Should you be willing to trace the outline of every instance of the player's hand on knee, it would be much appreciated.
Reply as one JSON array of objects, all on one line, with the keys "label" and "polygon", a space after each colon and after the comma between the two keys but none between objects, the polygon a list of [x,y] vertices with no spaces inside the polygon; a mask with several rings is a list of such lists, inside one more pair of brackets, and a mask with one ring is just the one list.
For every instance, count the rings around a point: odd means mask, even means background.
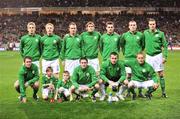
[{"label": "player's hand on knee", "polygon": [[29,85],[27,81],[24,85],[26,86],[24,87],[28,87]]},{"label": "player's hand on knee", "polygon": [[27,101],[26,97],[23,97],[21,102],[24,103],[28,102]]},{"label": "player's hand on knee", "polygon": [[127,86],[129,82],[126,78],[124,81],[125,86],[126,84]]}]

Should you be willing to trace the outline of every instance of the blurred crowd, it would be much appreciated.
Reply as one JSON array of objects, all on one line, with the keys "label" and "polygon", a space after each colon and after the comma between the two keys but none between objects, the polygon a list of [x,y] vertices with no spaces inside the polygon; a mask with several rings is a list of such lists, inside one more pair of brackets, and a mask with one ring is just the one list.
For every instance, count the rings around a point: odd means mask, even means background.
[{"label": "blurred crowd", "polygon": [[180,30],[180,14],[176,13],[167,13],[167,12],[155,15],[151,15],[143,14],[145,15],[125,14],[95,14],[97,15],[93,16],[90,14],[83,14],[79,12],[79,13],[74,15],[68,14],[67,13],[59,15],[55,14],[43,15],[26,15],[28,14],[20,15],[14,15],[10,16],[8,15],[4,15],[0,17],[0,46],[1,48],[3,44],[15,43],[19,42],[20,37],[25,34],[27,33],[26,28],[27,23],[31,21],[35,22],[37,26],[37,33],[41,35],[45,34],[45,29],[44,27],[46,23],[50,22],[54,24],[55,26],[55,33],[62,37],[67,33],[68,33],[68,24],[73,21],[77,24],[79,34],[85,30],[85,25],[88,21],[92,21],[94,22],[96,26],[96,30],[102,33],[106,32],[105,31],[105,23],[108,21],[113,21],[115,24],[115,32],[121,34],[127,31],[128,29],[128,21],[133,19],[137,22],[139,31],[143,31],[143,30],[148,28],[147,19],[149,18],[153,18],[157,20],[157,24],[159,29],[165,32],[167,39],[167,40],[171,42],[173,46],[180,46],[180,34],[178,33]]},{"label": "blurred crowd", "polygon": [[0,2],[0,6],[1,8],[14,7],[79,7],[77,6],[84,7],[106,7],[104,6],[112,7],[143,7],[180,7],[180,1],[178,0],[1,0]]}]

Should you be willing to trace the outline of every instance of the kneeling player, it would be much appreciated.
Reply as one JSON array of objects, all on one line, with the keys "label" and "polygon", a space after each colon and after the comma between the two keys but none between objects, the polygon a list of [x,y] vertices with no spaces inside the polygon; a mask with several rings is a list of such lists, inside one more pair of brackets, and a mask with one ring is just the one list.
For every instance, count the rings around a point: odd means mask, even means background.
[{"label": "kneeling player", "polygon": [[63,74],[63,79],[58,81],[56,88],[55,100],[59,99],[58,100],[58,102],[62,102],[62,98],[64,98],[64,100],[68,100],[68,97],[70,97],[70,102],[72,99],[72,95],[71,91],[72,93],[71,89],[72,83],[70,79],[70,75],[68,71],[64,71]]},{"label": "kneeling player", "polygon": [[54,98],[55,86],[57,85],[58,79],[54,77],[56,76],[53,75],[53,69],[51,67],[47,67],[46,72],[46,76],[45,74],[42,78],[42,88],[43,86],[42,91],[42,97],[44,100],[48,100],[48,98],[50,98],[50,102],[54,103],[52,102],[54,102]]},{"label": "kneeling player", "polygon": [[19,80],[16,81],[14,85],[14,86],[17,91],[17,92],[21,94],[20,99],[21,102],[26,103],[27,99],[26,100],[26,95],[25,91],[28,86],[31,86],[32,87],[34,92],[33,95],[33,97],[36,101],[38,98],[37,93],[39,88],[39,84],[38,79],[39,81],[39,76],[38,67],[34,64],[32,64],[32,60],[31,57],[27,56],[24,58],[24,62],[23,66],[21,66],[19,73]]},{"label": "kneeling player", "polygon": [[158,81],[157,76],[153,68],[149,64],[145,62],[145,59],[144,54],[140,53],[138,53],[137,56],[137,60],[136,60],[132,62],[126,62],[126,65],[130,67],[132,71],[132,75],[131,80],[128,84],[128,88],[129,88],[133,95],[133,99],[137,98],[136,97],[136,94],[134,90],[134,88],[143,88],[147,89],[148,87],[148,90],[145,95],[146,95],[147,98],[151,99],[151,93],[155,91],[158,87]]},{"label": "kneeling player", "polygon": [[[102,64],[102,66],[100,72],[100,76],[102,80],[99,81],[99,82],[101,86],[102,97],[100,99],[102,102],[105,98],[105,94],[106,94],[105,90],[109,85],[112,90],[113,91],[117,92],[119,89],[121,82],[123,82],[124,81],[126,76],[125,75],[125,67],[123,63],[119,60],[118,59],[118,54],[116,52],[112,52],[110,55],[110,60],[108,60]],[[122,95],[118,95],[118,93],[116,93],[118,97],[122,100],[124,100],[123,96]]]},{"label": "kneeling player", "polygon": [[74,70],[72,77],[72,81],[73,85],[72,88],[74,91],[75,92],[81,94],[79,93],[85,92],[92,91],[92,101],[95,102],[96,100],[95,94],[98,92],[99,88],[99,84],[97,84],[97,79],[98,81],[96,74],[96,73],[93,67],[89,65],[88,66],[88,62],[87,58],[82,58],[78,61],[80,62],[80,66],[76,67]]}]

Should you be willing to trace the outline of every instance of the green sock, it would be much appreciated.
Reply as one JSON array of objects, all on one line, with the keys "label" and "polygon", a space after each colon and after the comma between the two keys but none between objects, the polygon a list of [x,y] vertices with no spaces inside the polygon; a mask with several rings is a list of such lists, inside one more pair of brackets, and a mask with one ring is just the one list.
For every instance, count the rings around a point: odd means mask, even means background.
[{"label": "green sock", "polygon": [[99,91],[97,89],[93,89],[92,94],[90,95],[95,96],[95,94]]},{"label": "green sock", "polygon": [[149,94],[150,94],[156,90],[152,87],[149,87],[148,91],[146,92]]},{"label": "green sock", "polygon": [[165,81],[164,77],[160,77],[160,82],[162,93],[165,93]]},{"label": "green sock", "polygon": [[33,91],[33,95],[36,95],[38,91],[38,88],[34,88]]},{"label": "green sock", "polygon": [[134,88],[130,88],[129,91],[133,94],[135,94],[135,92]]},{"label": "green sock", "polygon": [[143,93],[142,92],[142,88],[138,88],[139,94]]}]

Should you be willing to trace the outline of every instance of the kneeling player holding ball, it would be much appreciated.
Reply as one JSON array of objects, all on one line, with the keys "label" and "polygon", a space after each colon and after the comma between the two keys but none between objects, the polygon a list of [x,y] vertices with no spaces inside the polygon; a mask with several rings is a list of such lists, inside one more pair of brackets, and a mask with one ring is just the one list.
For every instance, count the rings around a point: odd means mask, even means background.
[{"label": "kneeling player holding ball", "polygon": [[98,81],[95,70],[92,66],[88,65],[88,61],[87,58],[82,58],[78,61],[80,62],[80,66],[76,67],[74,70],[72,77],[72,81],[73,85],[72,88],[76,94],[79,94],[83,92],[87,92],[92,91],[91,96],[92,94],[92,101],[95,102],[96,100],[95,94],[98,92],[99,88],[99,84],[96,82]]}]

